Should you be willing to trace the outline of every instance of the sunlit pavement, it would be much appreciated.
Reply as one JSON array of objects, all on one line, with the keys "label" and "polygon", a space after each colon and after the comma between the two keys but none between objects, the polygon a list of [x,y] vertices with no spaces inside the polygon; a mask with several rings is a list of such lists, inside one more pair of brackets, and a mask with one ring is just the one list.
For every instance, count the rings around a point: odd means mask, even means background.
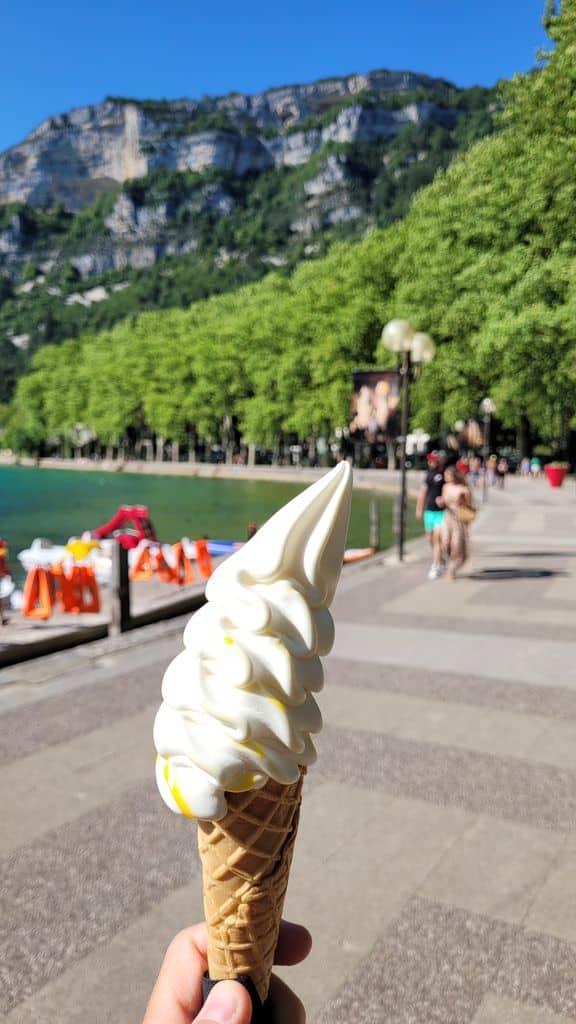
[{"label": "sunlit pavement", "polygon": [[[345,570],[334,608],[338,634],[321,699],[325,720],[317,765],[310,770],[286,911],[312,928],[315,945],[307,964],[281,971],[307,1004],[310,1022],[381,1024],[557,1024],[576,1019],[576,495],[573,482],[554,492],[545,482],[510,479],[504,492],[493,492],[473,528],[473,558],[462,579],[427,581],[428,554],[424,540],[410,545],[407,564],[395,566],[384,557]],[[180,646],[182,620],[0,672],[2,787],[2,922],[0,1009],[7,1024],[139,1021],[168,939],[181,927],[201,917],[201,893],[193,825],[167,813],[154,789],[151,731],[163,669]]]}]

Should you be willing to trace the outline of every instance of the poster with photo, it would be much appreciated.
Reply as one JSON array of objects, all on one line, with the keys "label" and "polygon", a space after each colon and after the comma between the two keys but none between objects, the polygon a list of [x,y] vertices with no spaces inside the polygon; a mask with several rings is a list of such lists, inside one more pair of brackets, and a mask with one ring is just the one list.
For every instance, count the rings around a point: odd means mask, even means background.
[{"label": "poster with photo", "polygon": [[352,436],[361,437],[367,441],[395,439],[399,432],[400,374],[396,371],[387,370],[353,371],[353,389],[349,430]]}]

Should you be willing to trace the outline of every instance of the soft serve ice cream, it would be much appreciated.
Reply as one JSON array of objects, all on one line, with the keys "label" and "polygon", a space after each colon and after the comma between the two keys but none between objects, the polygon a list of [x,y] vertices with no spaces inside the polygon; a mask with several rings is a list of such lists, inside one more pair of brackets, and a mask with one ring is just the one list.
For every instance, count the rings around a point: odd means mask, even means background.
[{"label": "soft serve ice cream", "polygon": [[270,778],[287,785],[297,780],[301,766],[309,766],[317,757],[311,736],[322,728],[321,714],[313,694],[323,687],[323,673],[320,657],[330,652],[335,632],[329,609],[340,575],[348,523],[352,485],[350,465],[343,462],[277,512],[242,549],[221,564],[207,583],[207,603],[189,620],[184,633],[184,649],[169,665],[162,683],[163,702],[156,717],[153,739],[158,752],[156,774],[161,796],[172,810],[193,818],[216,821],[227,812],[226,792],[235,793],[263,787]]}]

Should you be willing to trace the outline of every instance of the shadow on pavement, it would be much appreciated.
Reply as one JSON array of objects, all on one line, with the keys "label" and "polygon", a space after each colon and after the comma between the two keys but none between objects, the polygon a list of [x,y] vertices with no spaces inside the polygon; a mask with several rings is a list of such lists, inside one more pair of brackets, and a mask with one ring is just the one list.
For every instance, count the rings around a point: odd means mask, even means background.
[{"label": "shadow on pavement", "polygon": [[485,569],[469,574],[468,579],[489,581],[487,582],[502,580],[525,579],[531,579],[546,578],[558,576],[567,576],[568,572],[542,569],[510,568]]},{"label": "shadow on pavement", "polygon": [[521,551],[515,550],[508,552],[492,552],[492,557],[505,558],[565,558],[574,557],[575,551]]}]

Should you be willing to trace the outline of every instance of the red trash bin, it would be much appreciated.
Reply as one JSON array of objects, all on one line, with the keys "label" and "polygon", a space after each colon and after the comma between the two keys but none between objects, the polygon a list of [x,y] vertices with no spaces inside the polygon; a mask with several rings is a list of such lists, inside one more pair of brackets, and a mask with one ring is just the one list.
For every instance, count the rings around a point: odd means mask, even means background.
[{"label": "red trash bin", "polygon": [[568,466],[549,464],[544,467],[544,472],[551,487],[556,488],[561,487],[568,470]]}]

